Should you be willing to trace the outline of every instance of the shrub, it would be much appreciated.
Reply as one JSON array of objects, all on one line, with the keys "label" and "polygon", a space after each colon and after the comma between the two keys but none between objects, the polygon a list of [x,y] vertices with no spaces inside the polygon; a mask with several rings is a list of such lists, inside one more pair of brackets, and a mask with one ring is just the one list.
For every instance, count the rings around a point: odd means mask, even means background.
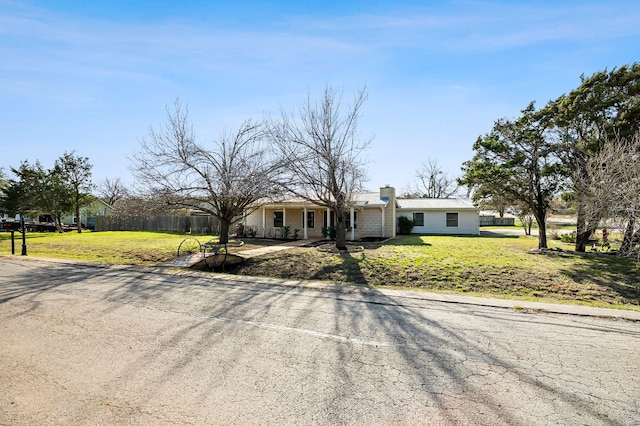
[{"label": "shrub", "polygon": [[322,233],[323,237],[327,238],[328,237],[331,239],[335,239],[336,237],[336,230],[334,226],[326,227],[326,226],[322,228]]},{"label": "shrub", "polygon": [[560,235],[560,240],[565,243],[575,243],[576,241],[576,231],[574,231],[570,233],[564,233]]},{"label": "shrub", "polygon": [[253,226],[248,226],[250,227],[245,228],[245,235],[251,238],[255,238],[257,234],[257,227]]},{"label": "shrub", "polygon": [[398,220],[398,226],[400,235],[401,234],[410,234],[412,229],[414,225],[412,220],[405,216],[400,216]]},{"label": "shrub", "polygon": [[288,239],[291,232],[291,230],[290,226],[284,226],[280,228],[280,234],[282,239]]}]

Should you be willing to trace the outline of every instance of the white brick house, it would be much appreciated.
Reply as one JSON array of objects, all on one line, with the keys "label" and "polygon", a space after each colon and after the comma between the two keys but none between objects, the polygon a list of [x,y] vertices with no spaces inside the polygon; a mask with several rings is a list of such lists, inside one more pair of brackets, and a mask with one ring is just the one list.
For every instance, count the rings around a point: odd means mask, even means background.
[{"label": "white brick house", "polygon": [[[469,200],[449,199],[397,199],[394,187],[386,186],[375,192],[362,193],[356,194],[354,207],[347,214],[347,240],[354,240],[369,237],[395,238],[397,231],[397,220],[399,216],[407,216],[414,221],[413,233],[454,234],[479,234],[479,216],[478,211]],[[242,218],[245,228],[252,227],[260,237],[279,236],[278,231],[287,225],[292,232],[297,228],[299,237],[303,239],[323,237],[323,228],[334,226],[335,222],[334,213],[328,209],[300,199],[287,199],[262,205]]]}]

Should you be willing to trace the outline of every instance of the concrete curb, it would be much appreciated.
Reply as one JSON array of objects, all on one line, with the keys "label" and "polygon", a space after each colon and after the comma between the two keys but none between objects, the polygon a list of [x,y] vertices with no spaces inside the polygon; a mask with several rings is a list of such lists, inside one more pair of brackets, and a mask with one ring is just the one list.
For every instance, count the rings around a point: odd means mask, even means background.
[{"label": "concrete curb", "polygon": [[155,266],[110,265],[104,264],[45,258],[34,258],[3,255],[0,257],[23,261],[35,261],[66,264],[75,264],[103,269],[118,270],[127,269],[165,275],[184,276],[190,276],[212,280],[229,285],[234,284],[264,285],[300,289],[307,289],[319,291],[363,296],[392,298],[399,305],[397,299],[419,300],[473,306],[499,308],[522,311],[627,320],[640,322],[640,310],[631,310],[593,307],[580,305],[550,303],[468,296],[451,294],[406,290],[384,289],[345,284],[306,280],[290,280],[262,277],[256,277],[207,272],[175,267]]},{"label": "concrete curb", "polygon": [[307,289],[344,294],[350,294],[375,297],[388,297],[394,300],[403,299],[410,299],[464,305],[499,308],[522,311],[604,318],[621,319],[640,322],[640,310],[630,310],[606,308],[599,308],[580,305],[562,304],[467,296],[451,294],[406,290],[384,289],[324,282],[318,281],[292,280],[219,274],[214,272],[216,280],[231,283],[242,283]]}]

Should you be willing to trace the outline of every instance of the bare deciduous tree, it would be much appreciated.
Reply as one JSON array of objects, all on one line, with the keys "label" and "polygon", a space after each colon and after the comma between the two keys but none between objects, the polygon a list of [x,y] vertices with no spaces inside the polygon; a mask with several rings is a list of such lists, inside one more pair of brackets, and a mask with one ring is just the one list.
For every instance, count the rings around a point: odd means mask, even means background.
[{"label": "bare deciduous tree", "polygon": [[422,198],[449,198],[457,194],[458,190],[457,180],[451,177],[443,171],[437,161],[430,158],[420,166],[422,167],[416,171],[417,182],[409,192],[413,197]]},{"label": "bare deciduous tree", "polygon": [[[555,123],[556,131],[565,144],[564,162],[568,177],[579,176],[574,182],[583,184],[588,175],[585,169],[590,157],[598,152],[605,144],[619,136],[626,138],[630,137],[640,130],[640,63],[633,63],[599,71],[587,77],[582,74],[580,86],[568,93],[561,96],[547,105]],[[593,210],[588,214],[583,210],[591,208],[582,204],[583,197],[578,196],[576,200],[577,216],[575,251],[584,252],[588,241],[600,222],[601,217],[594,216]],[[579,185],[572,189],[579,193]]]},{"label": "bare deciduous tree", "polygon": [[531,236],[531,230],[533,223],[535,219],[532,213],[530,208],[526,205],[522,205],[521,207],[516,210],[516,214],[521,223],[526,235]]},{"label": "bare deciduous tree", "polygon": [[309,97],[295,114],[282,111],[280,120],[270,120],[270,134],[274,144],[286,162],[288,179],[286,189],[291,193],[301,198],[330,209],[335,213],[336,247],[341,250],[346,249],[346,222],[348,210],[354,206],[354,194],[361,189],[366,178],[364,152],[370,141],[360,139],[357,126],[361,108],[367,97],[366,90],[362,89],[357,92],[351,105],[344,109],[342,103],[342,93],[337,93],[328,85],[320,102],[313,102]]},{"label": "bare deciduous tree", "polygon": [[640,133],[629,139],[617,139],[604,145],[599,152],[590,157],[586,164],[586,173],[588,177],[579,181],[580,199],[584,206],[587,219],[594,218],[608,218],[612,226],[623,231],[624,235],[620,253],[625,255],[631,252],[640,239]]},{"label": "bare deciduous tree", "polygon": [[1,167],[0,170],[0,198],[4,195],[6,190],[9,186],[10,185],[10,181],[6,176],[4,171]]},{"label": "bare deciduous tree", "polygon": [[129,190],[118,176],[112,179],[107,177],[102,183],[97,186],[96,190],[100,199],[111,206],[115,206],[118,201],[129,195]]},{"label": "bare deciduous tree", "polygon": [[141,192],[131,193],[118,200],[114,207],[114,215],[120,217],[144,216],[179,215],[187,215],[187,209],[175,206],[168,205],[166,199],[153,195],[150,190],[145,193]]},{"label": "bare deciduous tree", "polygon": [[167,124],[159,131],[150,128],[148,139],[141,139],[141,150],[132,157],[132,171],[141,182],[170,205],[203,211],[220,219],[220,243],[227,243],[231,224],[240,219],[243,211],[255,205],[256,201],[273,195],[277,187],[273,183],[278,174],[279,164],[271,157],[271,151],[263,144],[265,135],[262,124],[248,120],[242,123],[237,132],[230,134],[225,132],[209,149],[197,143],[188,115],[188,110],[176,99],[173,111],[167,109]]}]

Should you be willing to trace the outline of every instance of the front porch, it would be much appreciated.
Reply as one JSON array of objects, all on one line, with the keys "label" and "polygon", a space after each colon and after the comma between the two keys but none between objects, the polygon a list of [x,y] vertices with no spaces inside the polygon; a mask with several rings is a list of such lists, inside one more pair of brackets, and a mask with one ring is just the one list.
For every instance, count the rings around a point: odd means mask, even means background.
[{"label": "front porch", "polygon": [[[335,225],[335,214],[331,209],[314,206],[302,206],[273,205],[262,207],[242,219],[245,230],[250,227],[257,236],[265,238],[291,238],[296,237],[304,240],[324,238],[329,238],[332,229]],[[347,234],[347,240],[353,241],[360,237],[358,231],[358,209],[353,208],[348,211],[346,224]]]}]

